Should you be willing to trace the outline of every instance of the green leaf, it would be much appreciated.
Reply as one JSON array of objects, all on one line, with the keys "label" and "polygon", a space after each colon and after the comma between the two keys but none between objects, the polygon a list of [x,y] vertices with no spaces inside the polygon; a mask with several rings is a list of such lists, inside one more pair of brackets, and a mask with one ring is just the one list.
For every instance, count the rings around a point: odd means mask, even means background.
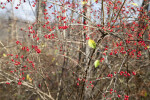
[{"label": "green leaf", "polygon": [[100,64],[100,61],[98,60],[97,59],[94,63],[96,69]]},{"label": "green leaf", "polygon": [[96,44],[94,40],[89,39],[88,43],[89,47],[96,49],[94,48],[96,48]]},{"label": "green leaf", "polygon": [[146,91],[144,96],[147,97],[147,93]]}]

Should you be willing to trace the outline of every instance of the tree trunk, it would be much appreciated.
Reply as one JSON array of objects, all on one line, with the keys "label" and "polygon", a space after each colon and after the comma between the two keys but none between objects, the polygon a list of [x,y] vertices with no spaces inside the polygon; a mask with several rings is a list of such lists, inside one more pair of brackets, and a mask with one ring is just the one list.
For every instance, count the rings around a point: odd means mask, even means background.
[{"label": "tree trunk", "polygon": [[[90,28],[88,26],[88,32],[84,33],[83,32],[84,38],[84,43],[86,43],[83,48],[86,55],[85,59],[84,57],[84,61],[85,63],[84,64],[86,73],[85,77],[85,81],[88,81],[88,82],[84,83],[85,84],[84,87],[84,100],[88,100],[91,96],[92,87],[89,85],[88,86],[89,82],[89,79],[91,76],[92,78],[92,65],[88,65],[89,60],[88,56],[89,57],[90,52],[90,48],[88,46],[88,41],[86,41],[86,34],[90,39],[90,34],[89,36],[90,32]],[[91,10],[90,6],[91,4],[91,0],[87,0],[87,4],[83,5],[84,15],[88,18],[92,17],[91,16],[91,12],[90,14]],[[83,24],[89,26],[90,25],[90,21],[88,21],[84,16],[83,20]]]}]

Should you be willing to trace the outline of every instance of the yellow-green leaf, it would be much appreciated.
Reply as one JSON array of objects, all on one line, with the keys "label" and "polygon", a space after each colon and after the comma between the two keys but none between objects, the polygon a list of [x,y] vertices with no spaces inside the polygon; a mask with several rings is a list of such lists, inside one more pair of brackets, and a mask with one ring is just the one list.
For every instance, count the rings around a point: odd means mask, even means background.
[{"label": "yellow-green leaf", "polygon": [[138,4],[136,3],[130,3],[133,4],[131,5],[138,6]]},{"label": "yellow-green leaf", "polygon": [[52,61],[53,63],[55,60],[55,58],[53,58]]},{"label": "yellow-green leaf", "polygon": [[26,76],[27,81],[28,80],[29,80],[30,77],[28,73]]},{"label": "yellow-green leaf", "polygon": [[96,2],[99,0],[94,0]]},{"label": "yellow-green leaf", "polygon": [[96,44],[94,40],[89,39],[88,43],[89,47],[96,49],[94,48],[96,48]]},{"label": "yellow-green leaf", "polygon": [[100,61],[98,60],[97,59],[94,63],[96,69],[100,64]]},{"label": "yellow-green leaf", "polygon": [[40,100],[39,96],[36,100]]},{"label": "yellow-green leaf", "polygon": [[8,56],[4,53],[3,56],[6,57]]},{"label": "yellow-green leaf", "polygon": [[88,3],[86,1],[82,1],[82,5],[84,5]]},{"label": "yellow-green leaf", "polygon": [[29,82],[32,82],[32,80],[33,79],[29,78]]}]

